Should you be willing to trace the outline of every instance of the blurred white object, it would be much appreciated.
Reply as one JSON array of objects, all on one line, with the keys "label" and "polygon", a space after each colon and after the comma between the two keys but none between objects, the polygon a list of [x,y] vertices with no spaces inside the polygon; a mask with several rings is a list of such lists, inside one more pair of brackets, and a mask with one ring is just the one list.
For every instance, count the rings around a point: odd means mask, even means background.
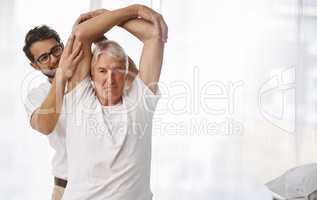
[{"label": "blurred white object", "polygon": [[[273,200],[287,200],[285,198],[275,193],[273,193]],[[300,199],[299,198],[299,200],[300,200]]]},{"label": "blurred white object", "polygon": [[317,190],[317,163],[309,164],[293,168],[289,170],[281,176],[273,180],[266,184],[267,186],[272,192],[277,194],[284,198],[289,199],[307,199],[310,194]]}]

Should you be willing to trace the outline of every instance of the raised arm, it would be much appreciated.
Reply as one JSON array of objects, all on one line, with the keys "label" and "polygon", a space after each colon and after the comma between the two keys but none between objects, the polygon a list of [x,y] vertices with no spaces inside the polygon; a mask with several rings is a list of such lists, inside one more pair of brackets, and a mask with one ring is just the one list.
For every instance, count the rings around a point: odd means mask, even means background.
[{"label": "raised arm", "polygon": [[149,88],[153,93],[156,93],[157,89],[157,84],[159,81],[161,70],[162,63],[163,59],[164,43],[159,37],[154,36],[142,42],[144,43],[140,60],[139,69],[139,75],[141,79]]},{"label": "raised arm", "polygon": [[[157,89],[157,83],[159,80],[162,62],[163,56],[164,42],[168,41],[167,40],[168,34],[168,30],[165,22],[163,18],[160,14],[149,8],[145,6],[141,5],[137,5],[137,11],[139,18],[128,19],[120,24],[119,26],[123,28],[139,39],[140,41],[144,43],[142,54],[140,61],[140,66],[139,70],[140,77],[150,89],[155,93]],[[104,9],[100,9],[88,13],[82,18],[97,16],[111,11]]]},{"label": "raised arm", "polygon": [[63,101],[63,94],[65,89],[66,81],[68,81],[60,76],[59,69],[56,73],[55,77],[52,82],[50,90],[44,101],[42,103],[32,114],[31,119],[31,127],[36,130],[43,134],[47,135],[51,133],[54,129],[57,123],[60,114]]},{"label": "raised arm", "polygon": [[74,27],[73,30],[76,36],[82,41],[88,42],[92,43],[95,40],[101,37],[109,30],[114,26],[122,23],[130,19],[137,18],[138,16],[138,5],[134,5],[123,8],[122,8],[115,10],[106,12],[102,12],[102,13],[83,22]]},{"label": "raised arm", "polygon": [[150,8],[143,5],[139,5],[138,10],[138,14],[141,18],[132,19],[128,20],[121,24],[119,25],[123,28],[132,34],[136,37],[141,41],[143,42],[149,39],[154,37],[159,38],[164,42],[168,41],[167,40],[168,34],[168,29],[166,24],[161,14],[160,14],[156,12]]},{"label": "raised arm", "polygon": [[76,46],[72,52],[74,39],[72,35],[68,40],[62,55],[60,59],[58,67],[49,92],[45,99],[42,103],[39,108],[34,111],[31,118],[31,124],[32,128],[46,135],[50,134],[54,129],[57,123],[59,116],[62,111],[63,97],[64,97],[65,87],[67,80],[71,78],[78,64],[82,58],[83,54],[80,43]]},{"label": "raised arm", "polygon": [[120,26],[125,29],[138,38],[144,43],[143,48],[139,66],[139,73],[140,77],[153,93],[156,93],[157,89],[157,84],[160,77],[161,69],[163,58],[164,44],[167,40],[168,35],[168,31],[167,26],[162,16],[151,9],[145,6],[141,6],[139,10],[139,14],[143,19],[135,19],[129,20]]},{"label": "raised arm", "polygon": [[[166,42],[167,38],[167,27],[161,15],[150,8],[143,5],[133,5],[137,11],[139,18],[132,18],[124,21],[118,25],[129,32],[136,37],[141,41],[147,40],[155,34],[160,34],[157,36],[162,38],[162,40]],[[99,15],[110,12],[109,10],[103,8],[84,13],[80,15],[80,16],[76,21],[73,28],[75,30],[77,25],[87,20],[98,16]],[[155,26],[159,31],[153,32],[157,29],[151,28],[151,24]],[[101,34],[100,37],[104,37]]]},{"label": "raised arm", "polygon": [[69,80],[68,87],[68,91],[72,89],[82,80],[90,73],[90,64],[92,55],[91,54],[91,46],[92,42],[96,41],[101,37],[109,30],[114,26],[122,23],[130,19],[138,17],[138,5],[133,5],[127,7],[107,12],[104,12],[92,18],[87,17],[88,19],[76,25],[73,29],[73,34],[76,36],[75,45],[79,42],[81,42],[84,53],[84,57],[82,62],[79,65],[73,77]]}]

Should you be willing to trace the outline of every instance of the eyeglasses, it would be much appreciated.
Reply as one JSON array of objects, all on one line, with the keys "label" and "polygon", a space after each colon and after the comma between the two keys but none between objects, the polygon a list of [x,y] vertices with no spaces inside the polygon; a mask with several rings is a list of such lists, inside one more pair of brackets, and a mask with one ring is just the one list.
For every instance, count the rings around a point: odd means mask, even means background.
[{"label": "eyeglasses", "polygon": [[50,52],[42,54],[41,56],[36,59],[36,63],[37,62],[41,64],[45,64],[48,63],[50,59],[50,55],[54,55],[52,56],[57,57],[61,56],[61,55],[63,51],[63,44],[61,43],[51,48]]}]

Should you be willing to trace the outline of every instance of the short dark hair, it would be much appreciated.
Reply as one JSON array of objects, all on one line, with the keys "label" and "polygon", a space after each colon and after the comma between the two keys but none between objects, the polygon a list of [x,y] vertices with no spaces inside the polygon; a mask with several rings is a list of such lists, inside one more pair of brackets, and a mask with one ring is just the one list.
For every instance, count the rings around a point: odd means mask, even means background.
[{"label": "short dark hair", "polygon": [[42,40],[54,38],[59,44],[60,42],[60,38],[57,32],[46,25],[40,25],[42,26],[37,26],[34,28],[28,31],[28,32],[25,37],[25,43],[23,49],[23,50],[25,54],[31,62],[34,62],[34,57],[31,52],[30,49],[31,45],[36,42]]}]

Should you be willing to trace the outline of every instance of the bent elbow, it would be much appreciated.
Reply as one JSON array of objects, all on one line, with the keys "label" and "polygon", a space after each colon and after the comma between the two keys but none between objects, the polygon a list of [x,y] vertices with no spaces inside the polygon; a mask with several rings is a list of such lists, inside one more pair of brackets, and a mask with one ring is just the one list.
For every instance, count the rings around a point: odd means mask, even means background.
[{"label": "bent elbow", "polygon": [[54,131],[52,130],[42,130],[41,133],[45,135],[49,135]]},{"label": "bent elbow", "polygon": [[42,124],[34,121],[33,122],[31,125],[32,129],[33,129],[45,135],[48,135],[52,133],[54,129],[54,126],[53,128],[48,126],[41,126],[38,124]]},{"label": "bent elbow", "polygon": [[53,131],[53,129],[47,128],[32,127],[33,129],[41,133],[41,134],[48,135],[52,133]]}]

